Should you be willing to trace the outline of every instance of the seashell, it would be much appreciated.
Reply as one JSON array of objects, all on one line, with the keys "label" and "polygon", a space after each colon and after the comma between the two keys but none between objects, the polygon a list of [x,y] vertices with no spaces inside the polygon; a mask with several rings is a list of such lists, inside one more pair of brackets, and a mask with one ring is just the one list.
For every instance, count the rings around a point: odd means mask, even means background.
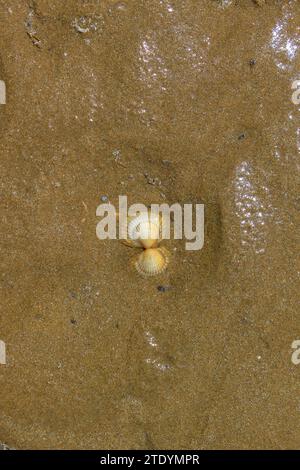
[{"label": "seashell", "polygon": [[157,246],[161,239],[162,222],[162,218],[159,214],[154,214],[150,211],[142,213],[136,217],[132,218],[128,218],[127,237],[126,243],[130,246],[137,247],[141,247],[145,249],[153,248]]},{"label": "seashell", "polygon": [[169,255],[168,251],[164,248],[148,248],[143,251],[134,261],[135,267],[139,273],[145,276],[150,276],[159,274],[165,270],[169,262]]}]

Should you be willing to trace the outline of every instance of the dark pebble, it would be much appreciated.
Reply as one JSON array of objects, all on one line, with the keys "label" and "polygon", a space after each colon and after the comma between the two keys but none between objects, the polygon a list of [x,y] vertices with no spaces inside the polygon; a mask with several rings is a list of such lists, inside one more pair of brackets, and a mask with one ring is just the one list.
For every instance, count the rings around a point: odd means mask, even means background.
[{"label": "dark pebble", "polygon": [[158,291],[161,292],[165,292],[171,289],[171,287],[169,286],[165,286],[159,285],[157,288]]}]

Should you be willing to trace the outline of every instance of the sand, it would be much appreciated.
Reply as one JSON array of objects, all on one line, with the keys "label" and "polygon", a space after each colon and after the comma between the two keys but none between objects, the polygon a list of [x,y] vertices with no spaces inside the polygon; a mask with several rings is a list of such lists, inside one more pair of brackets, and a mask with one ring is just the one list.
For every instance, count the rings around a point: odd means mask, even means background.
[{"label": "sand", "polygon": [[[0,107],[1,157],[1,291],[0,339],[6,342],[7,365],[0,365],[0,440],[11,447],[23,449],[238,449],[297,449],[300,444],[300,367],[291,362],[293,340],[300,339],[299,301],[299,107],[291,101],[293,81],[299,79],[300,5],[298,1],[207,0],[47,1],[0,0],[0,77],[7,85],[7,104]],[[117,240],[100,241],[96,236],[96,209],[103,195],[116,205],[119,195],[127,195],[130,203],[205,203],[205,244],[201,251],[186,251],[184,239],[164,242],[172,255],[168,269],[161,275],[146,280],[133,269],[131,261],[136,251]]]}]

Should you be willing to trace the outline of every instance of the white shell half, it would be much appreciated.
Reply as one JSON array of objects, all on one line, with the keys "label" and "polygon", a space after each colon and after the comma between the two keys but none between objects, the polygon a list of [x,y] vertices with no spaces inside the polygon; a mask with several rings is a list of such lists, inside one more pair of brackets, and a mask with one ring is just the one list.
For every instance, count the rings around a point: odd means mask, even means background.
[{"label": "white shell half", "polygon": [[161,218],[158,214],[154,214],[150,212],[145,212],[134,218],[129,218],[128,223],[128,227],[127,231],[128,237],[127,242],[133,246],[142,247],[146,249],[157,245],[161,238]]}]

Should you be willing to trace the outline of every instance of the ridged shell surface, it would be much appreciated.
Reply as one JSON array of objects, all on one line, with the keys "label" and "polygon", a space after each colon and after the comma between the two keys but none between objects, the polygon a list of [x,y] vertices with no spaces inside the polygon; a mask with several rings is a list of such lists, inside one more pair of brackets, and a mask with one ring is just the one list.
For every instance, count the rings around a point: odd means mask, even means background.
[{"label": "ridged shell surface", "polygon": [[168,264],[169,260],[168,251],[163,248],[150,248],[144,250],[137,258],[134,263],[136,268],[139,273],[145,276],[149,276],[156,275],[164,271]]},{"label": "ridged shell surface", "polygon": [[161,224],[161,219],[159,215],[153,214],[149,212],[145,212],[136,217],[129,219],[127,232],[128,236],[127,242],[133,246],[142,247],[146,249],[157,245],[160,240]]}]

